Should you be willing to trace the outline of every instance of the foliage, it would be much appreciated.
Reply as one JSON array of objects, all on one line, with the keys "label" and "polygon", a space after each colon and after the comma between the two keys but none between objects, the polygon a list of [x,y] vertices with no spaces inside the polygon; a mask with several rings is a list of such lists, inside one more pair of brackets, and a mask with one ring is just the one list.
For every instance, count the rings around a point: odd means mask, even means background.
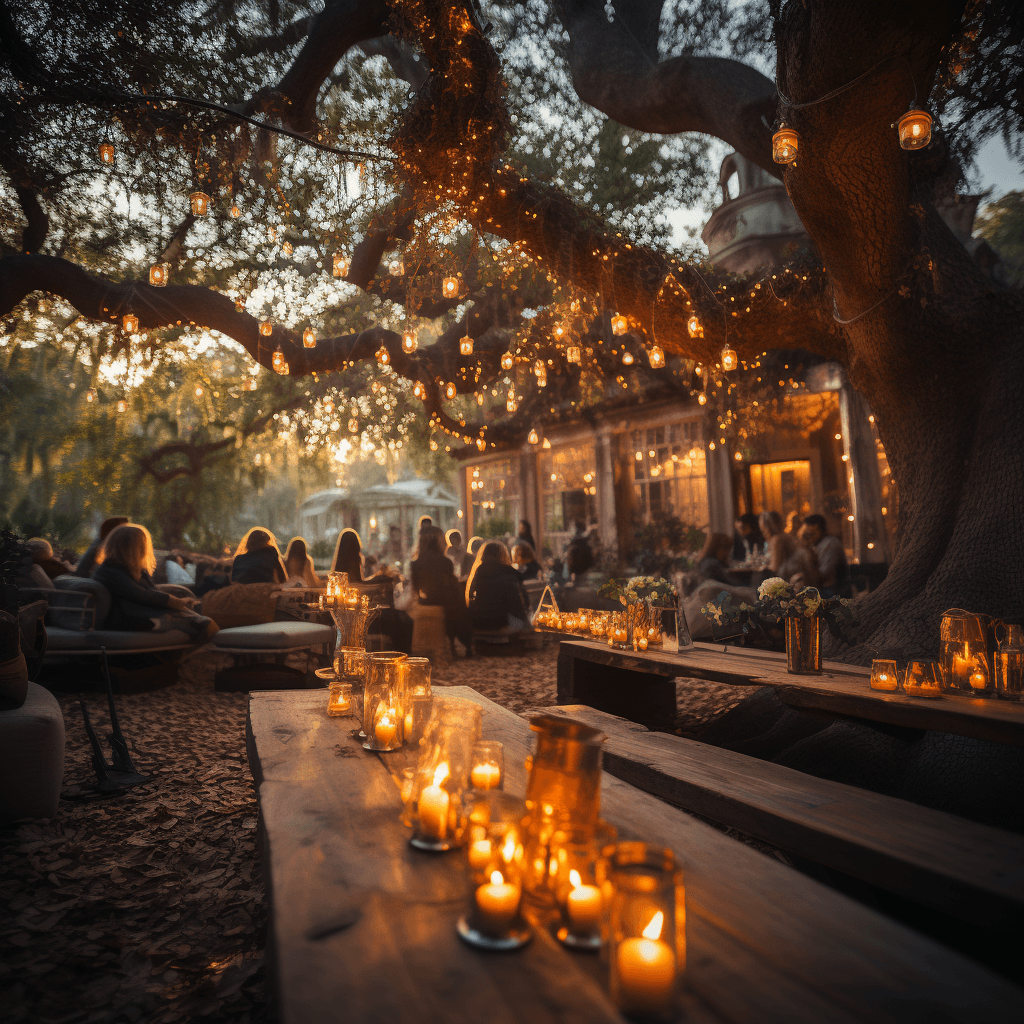
[{"label": "foliage", "polygon": [[485,538],[500,538],[513,533],[513,524],[510,518],[499,516],[493,516],[474,523],[476,534]]},{"label": "foliage", "polygon": [[785,618],[822,618],[833,637],[842,642],[850,643],[850,629],[855,625],[851,609],[852,601],[837,597],[822,597],[817,588],[809,587],[799,590],[778,576],[765,581],[759,586],[757,602],[736,602],[732,595],[724,591],[720,593],[718,602],[709,601],[701,609],[701,614],[714,621],[716,625],[739,624],[745,634],[759,632],[767,638],[767,633],[778,626]]},{"label": "foliage", "polygon": [[666,576],[680,568],[685,569],[690,567],[690,561],[684,553],[699,550],[704,542],[705,532],[683,522],[681,518],[673,513],[659,509],[652,514],[650,522],[635,521],[633,532],[633,554],[631,559],[642,574]]},{"label": "foliage", "polygon": [[664,603],[677,596],[675,586],[664,578],[640,575],[626,579],[610,580],[599,588],[598,593],[600,597],[616,600],[624,606],[635,604],[642,601],[653,603]]},{"label": "foliage", "polygon": [[987,205],[976,221],[976,233],[987,240],[999,254],[1006,273],[1006,283],[1017,288],[1024,286],[1024,191],[1011,191],[998,200]]}]

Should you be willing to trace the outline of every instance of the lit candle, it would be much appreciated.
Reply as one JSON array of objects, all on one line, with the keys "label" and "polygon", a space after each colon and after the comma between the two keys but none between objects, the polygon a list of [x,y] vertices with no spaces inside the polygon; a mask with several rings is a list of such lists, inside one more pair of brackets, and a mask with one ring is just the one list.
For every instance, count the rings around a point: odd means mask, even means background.
[{"label": "lit candle", "polygon": [[471,780],[474,788],[484,790],[495,788],[500,783],[501,769],[497,764],[488,763],[473,765],[471,772]]},{"label": "lit candle", "polygon": [[413,715],[411,711],[406,713],[404,720],[404,733],[407,739],[412,734],[413,728]]},{"label": "lit candle", "polygon": [[331,716],[341,715],[349,710],[351,705],[349,694],[342,690],[338,689],[331,691],[328,709],[328,714]]},{"label": "lit candle", "polygon": [[648,646],[648,639],[643,636],[639,636],[636,641],[637,648],[642,651],[646,650]]},{"label": "lit candle", "polygon": [[490,840],[485,838],[480,840],[473,841],[469,847],[468,856],[470,867],[476,870],[481,870],[486,866],[491,857],[492,850]]},{"label": "lit candle", "polygon": [[505,932],[518,915],[521,890],[520,886],[505,882],[500,871],[493,871],[490,876],[490,882],[477,888],[475,896],[481,924],[484,929],[496,933]]},{"label": "lit candle", "polygon": [[569,918],[573,925],[582,930],[593,930],[597,928],[600,922],[602,903],[600,889],[596,886],[582,883],[580,874],[575,870],[570,870],[570,878],[573,888],[569,893],[567,899],[567,910]]},{"label": "lit candle", "polygon": [[381,714],[375,725],[375,736],[378,744],[383,747],[389,746],[396,735],[397,729],[397,723],[394,709],[389,708]]},{"label": "lit candle", "polygon": [[643,938],[629,938],[622,941],[617,948],[617,961],[621,1009],[630,1013],[654,1013],[663,1009],[671,999],[676,977],[675,955],[669,945],[660,939],[664,918],[663,912],[658,911],[642,933]]},{"label": "lit candle", "polygon": [[985,672],[979,667],[975,667],[969,678],[969,682],[972,689],[979,690],[984,690],[987,686],[988,681]]},{"label": "lit candle", "polygon": [[440,841],[446,837],[450,796],[441,784],[449,777],[450,771],[447,762],[443,762],[435,770],[432,784],[422,790],[418,803],[418,811],[421,829],[427,836]]}]

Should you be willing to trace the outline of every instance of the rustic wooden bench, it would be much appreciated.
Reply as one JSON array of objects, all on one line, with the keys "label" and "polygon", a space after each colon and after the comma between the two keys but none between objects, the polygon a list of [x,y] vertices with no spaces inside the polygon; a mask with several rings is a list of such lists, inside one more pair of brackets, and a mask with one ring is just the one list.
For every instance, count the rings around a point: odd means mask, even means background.
[{"label": "rustic wooden bench", "polygon": [[585,706],[578,705],[537,710],[582,721],[607,733],[603,763],[607,772],[655,796],[793,853],[935,909],[985,927],[1001,929],[1024,922],[1024,837],[902,800],[809,775],[728,750],[676,736],[648,731],[645,727]]},{"label": "rustic wooden bench", "polygon": [[932,699],[913,698],[900,693],[885,693],[869,688],[869,669],[826,661],[821,675],[808,676],[788,674],[785,655],[749,649],[698,643],[677,653],[621,651],[593,641],[567,640],[560,643],[557,673],[557,700],[560,705],[583,704],[650,726],[676,713],[676,677],[704,679],[739,686],[772,686],[782,702],[797,709],[824,712],[835,718],[865,719],[925,731],[940,731],[1009,744],[1024,745],[1024,706],[1004,701],[949,694]]},{"label": "rustic wooden bench", "polygon": [[[399,820],[400,798],[385,763],[408,756],[368,754],[355,737],[356,719],[327,718],[322,692],[252,693],[247,728],[249,758],[259,796],[275,987],[283,1024],[338,1018],[358,1024],[371,1021],[553,1024],[586,1021],[623,1023],[607,1000],[599,957],[570,952],[541,931],[530,946],[516,954],[487,955],[459,943],[454,926],[466,898],[465,874],[458,855],[430,856],[412,850]],[[994,973],[844,897],[606,772],[602,787],[602,811],[623,835],[673,847],[686,868],[688,967],[676,1019],[701,1024],[769,1024],[937,1021],[991,1022],[1017,1020],[1024,991]],[[506,790],[522,795],[531,734],[525,722],[465,687],[450,687],[444,694],[475,701],[484,709],[484,734],[505,743]]]}]

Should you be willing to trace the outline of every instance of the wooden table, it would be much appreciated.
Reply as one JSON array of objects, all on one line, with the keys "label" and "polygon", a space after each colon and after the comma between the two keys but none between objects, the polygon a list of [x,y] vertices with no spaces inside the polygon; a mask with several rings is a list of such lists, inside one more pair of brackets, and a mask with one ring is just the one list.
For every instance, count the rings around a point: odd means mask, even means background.
[{"label": "wooden table", "polygon": [[[270,946],[274,984],[283,1024],[315,1021],[532,1024],[623,1022],[607,999],[599,957],[565,950],[541,930],[527,949],[511,954],[486,954],[459,943],[454,926],[466,900],[466,881],[458,854],[433,856],[412,850],[399,820],[400,800],[385,760],[401,763],[403,755],[368,754],[354,737],[355,719],[326,717],[323,693],[291,691],[251,694],[246,742],[260,803],[264,874],[270,908]],[[1016,1021],[1024,992],[1004,979],[875,913],[607,774],[602,783],[602,811],[624,837],[641,837],[673,848],[686,867],[688,967],[675,1019],[700,1024],[944,1022]],[[482,705],[484,735],[505,743],[506,789],[522,795],[530,734],[527,723],[463,686],[441,691]]]},{"label": "wooden table", "polygon": [[675,713],[675,677],[705,679],[740,686],[772,686],[782,701],[795,708],[825,712],[835,717],[865,719],[922,730],[940,731],[1015,745],[1024,745],[1024,704],[950,694],[931,699],[913,698],[900,693],[887,693],[869,689],[869,669],[826,661],[821,676],[788,674],[785,654],[699,642],[679,653],[622,651],[591,640],[565,640],[560,645],[558,663],[558,704],[585,704],[648,726]]}]

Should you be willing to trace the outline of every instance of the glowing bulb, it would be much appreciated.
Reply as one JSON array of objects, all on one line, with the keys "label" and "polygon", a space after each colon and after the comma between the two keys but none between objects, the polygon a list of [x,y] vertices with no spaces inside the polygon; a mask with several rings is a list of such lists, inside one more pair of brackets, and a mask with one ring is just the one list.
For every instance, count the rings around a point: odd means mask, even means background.
[{"label": "glowing bulb", "polygon": [[543,440],[541,447],[544,449],[551,449],[551,443],[549,439],[545,437]]},{"label": "glowing bulb", "polygon": [[799,146],[799,134],[794,130],[789,128],[783,123],[778,131],[773,134],[772,141],[773,160],[780,164],[790,164],[796,160]]},{"label": "glowing bulb", "polygon": [[535,445],[539,443],[540,439],[535,429],[531,429],[528,436],[528,444]]},{"label": "glowing bulb", "polygon": [[354,416],[348,420],[348,428],[351,434],[356,434],[359,430],[359,426],[358,421]]},{"label": "glowing bulb", "polygon": [[625,316],[617,314],[611,318],[612,331],[614,335],[619,336],[624,335],[628,329],[628,321]]},{"label": "glowing bulb", "polygon": [[421,382],[418,381],[414,383],[413,392],[414,397],[423,400],[426,396],[426,390]]},{"label": "glowing bulb", "polygon": [[230,209],[230,213],[231,217],[236,219],[240,217],[242,212],[240,208],[237,204],[232,204]]},{"label": "glowing bulb", "polygon": [[279,346],[274,352],[272,356],[272,367],[275,372],[281,375],[287,375],[289,372],[289,366],[282,350]]},{"label": "glowing bulb", "polygon": [[444,277],[442,284],[442,293],[445,298],[453,298],[457,296],[459,291],[459,282],[457,278],[453,277]]},{"label": "glowing bulb", "polygon": [[337,252],[333,254],[333,267],[332,272],[334,277],[339,278],[345,277],[349,273],[350,265],[350,261],[343,253]]},{"label": "glowing bulb", "polygon": [[323,403],[323,408],[326,415],[330,415],[333,411],[334,407],[333,401],[327,398]]},{"label": "glowing bulb", "polygon": [[390,355],[386,347],[382,344],[380,348],[377,350],[376,355],[377,361],[382,365],[388,365],[390,362]]},{"label": "glowing bulb", "polygon": [[663,351],[660,346],[654,345],[650,350],[648,354],[650,366],[653,368],[661,368],[665,366],[665,356]]},{"label": "glowing bulb", "polygon": [[99,157],[102,163],[108,165],[112,165],[115,161],[115,148],[112,144],[104,143],[99,146]]},{"label": "glowing bulb", "polygon": [[510,390],[508,393],[506,404],[507,413],[514,413],[518,407],[518,403],[516,399],[515,392]]},{"label": "glowing bulb", "polygon": [[317,343],[315,332],[308,326],[304,331],[302,337],[304,348],[315,348]]},{"label": "glowing bulb", "polygon": [[568,363],[575,364],[579,364],[581,361],[581,351],[579,346],[575,345],[569,345],[566,350],[566,358]]},{"label": "glowing bulb", "polygon": [[273,325],[271,321],[267,320],[260,321],[259,332],[262,336],[269,337],[273,331]]},{"label": "glowing bulb", "polygon": [[721,364],[724,371],[732,371],[736,369],[738,365],[738,358],[737,353],[726,345],[722,350],[720,357]]},{"label": "glowing bulb", "polygon": [[555,326],[553,333],[556,340],[562,340],[565,336],[567,332],[567,328],[564,324],[560,323]]},{"label": "glowing bulb", "polygon": [[622,359],[622,363],[627,366],[633,364],[634,360],[632,353],[627,350],[623,352]]},{"label": "glowing bulb", "polygon": [[209,195],[201,191],[194,191],[189,196],[190,205],[192,214],[198,216],[205,215],[208,211],[210,199]]},{"label": "glowing bulb", "polygon": [[195,387],[195,393],[196,397],[201,397],[204,393],[204,389],[200,386]]},{"label": "glowing bulb", "polygon": [[90,388],[86,394],[86,398],[87,402],[91,403],[96,400],[97,394],[95,390]]},{"label": "glowing bulb", "polygon": [[501,358],[501,365],[502,369],[507,370],[511,369],[514,364],[514,358],[511,351],[506,351]]},{"label": "glowing bulb", "polygon": [[138,332],[139,326],[139,322],[138,317],[133,314],[129,313],[123,316],[123,328],[126,333],[134,333]]},{"label": "glowing bulb", "polygon": [[446,399],[451,400],[455,398],[457,394],[457,390],[455,384],[450,382],[445,385],[445,395]]},{"label": "glowing bulb", "polygon": [[465,335],[460,340],[460,354],[464,356],[472,355],[474,343],[472,337]]},{"label": "glowing bulb", "polygon": [[120,413],[124,413],[127,409],[127,404],[124,399],[120,399],[117,403],[117,411]]},{"label": "glowing bulb", "polygon": [[418,346],[418,337],[416,332],[412,331],[406,331],[403,335],[402,343],[404,352],[409,353],[415,352]]},{"label": "glowing bulb", "polygon": [[151,266],[149,272],[149,284],[156,287],[163,287],[167,285],[169,277],[170,263],[159,263]]},{"label": "glowing bulb", "polygon": [[485,439],[481,437],[477,441],[476,443],[479,451],[483,452],[486,448],[486,443]]},{"label": "glowing bulb", "polygon": [[697,395],[698,404],[702,406],[707,403],[707,397],[706,393],[702,391]]},{"label": "glowing bulb", "polygon": [[928,145],[931,139],[931,132],[932,118],[927,112],[919,109],[910,109],[900,119],[897,126],[900,145],[904,150],[914,150],[922,148]]}]

